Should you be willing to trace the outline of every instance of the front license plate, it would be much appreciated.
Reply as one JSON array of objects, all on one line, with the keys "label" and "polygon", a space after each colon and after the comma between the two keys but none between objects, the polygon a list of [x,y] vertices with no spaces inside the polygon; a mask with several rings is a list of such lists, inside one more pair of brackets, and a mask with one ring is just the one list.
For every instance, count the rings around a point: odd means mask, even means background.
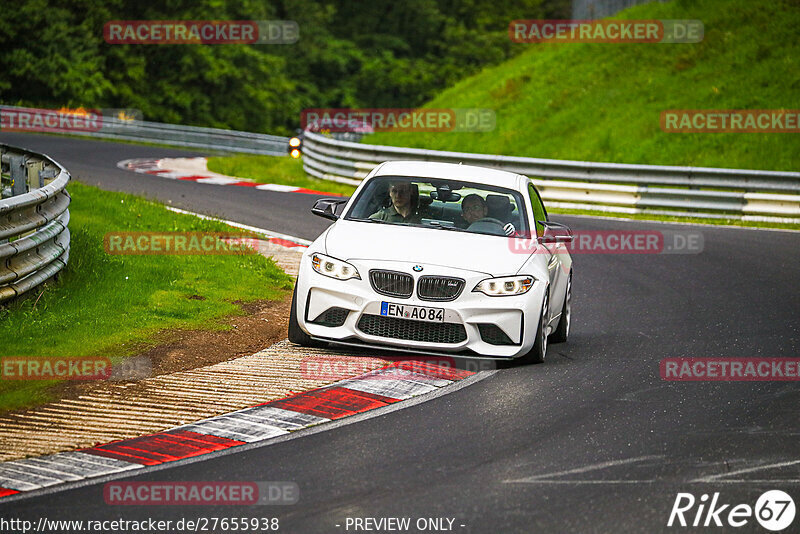
[{"label": "front license plate", "polygon": [[444,309],[409,305],[404,305],[386,302],[381,302],[381,315],[383,316],[400,318],[432,322],[444,322]]}]

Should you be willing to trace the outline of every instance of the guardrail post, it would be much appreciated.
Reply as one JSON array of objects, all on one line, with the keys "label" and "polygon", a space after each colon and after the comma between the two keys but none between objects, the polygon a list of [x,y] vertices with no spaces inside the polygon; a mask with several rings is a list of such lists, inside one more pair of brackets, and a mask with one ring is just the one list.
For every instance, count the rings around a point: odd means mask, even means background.
[{"label": "guardrail post", "polygon": [[58,173],[57,169],[48,168],[47,169],[43,163],[43,168],[39,172],[39,179],[40,187],[44,187],[45,185],[50,183],[53,179],[57,177]]},{"label": "guardrail post", "polygon": [[43,177],[41,176],[41,172],[44,168],[44,162],[40,161],[28,160],[26,162],[27,178],[28,190],[31,191],[43,187],[44,185]]},{"label": "guardrail post", "polygon": [[10,175],[12,179],[12,196],[22,195],[28,192],[28,185],[26,179],[25,164],[25,160],[24,156],[10,156],[9,161]]},{"label": "guardrail post", "polygon": [[7,184],[6,178],[2,175],[3,150],[0,146],[0,200],[11,196],[11,192],[10,183]]}]

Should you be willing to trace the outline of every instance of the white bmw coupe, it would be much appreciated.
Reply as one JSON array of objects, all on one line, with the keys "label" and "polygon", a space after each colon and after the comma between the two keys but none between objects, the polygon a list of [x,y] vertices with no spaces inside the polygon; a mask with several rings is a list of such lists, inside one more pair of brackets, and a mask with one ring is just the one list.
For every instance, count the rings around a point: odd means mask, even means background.
[{"label": "white bmw coupe", "polygon": [[568,227],[549,221],[540,197],[531,180],[523,175],[467,165],[410,161],[385,162],[369,173],[350,199],[320,199],[311,210],[315,214],[336,221],[312,243],[302,257],[291,308],[289,328],[289,341],[306,346],[319,346],[325,343],[407,351],[426,354],[501,359],[521,358],[536,363],[545,361],[548,341],[566,342],[570,326],[572,263],[566,244],[573,239]]}]

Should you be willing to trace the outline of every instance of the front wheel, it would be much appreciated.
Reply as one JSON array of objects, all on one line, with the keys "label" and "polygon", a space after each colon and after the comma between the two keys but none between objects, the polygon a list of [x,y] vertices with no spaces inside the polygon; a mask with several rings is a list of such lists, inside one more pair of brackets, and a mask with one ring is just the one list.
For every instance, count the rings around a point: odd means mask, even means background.
[{"label": "front wheel", "polygon": [[536,340],[530,352],[522,357],[523,363],[530,363],[535,364],[542,363],[546,360],[547,342],[547,318],[548,312],[549,296],[545,294],[536,336]]},{"label": "front wheel", "polygon": [[295,284],[292,299],[288,329],[288,338],[290,342],[306,347],[319,347],[324,344],[314,340],[305,332],[301,328],[297,319],[297,284]]}]

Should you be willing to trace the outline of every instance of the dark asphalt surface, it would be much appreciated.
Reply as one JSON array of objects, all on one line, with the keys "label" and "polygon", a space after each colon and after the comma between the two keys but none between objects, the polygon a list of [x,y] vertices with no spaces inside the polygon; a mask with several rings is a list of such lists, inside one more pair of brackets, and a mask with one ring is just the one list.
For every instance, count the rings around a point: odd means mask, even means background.
[{"label": "dark asphalt surface", "polygon": [[[130,478],[134,480],[212,480],[295,481],[301,489],[300,503],[291,506],[231,507],[115,507],[104,504],[101,484],[0,505],[0,517],[66,519],[241,517],[279,517],[281,532],[346,532],[346,517],[454,518],[455,532],[670,532],[691,530],[730,531],[732,527],[691,529],[666,526],[677,492],[720,494],[719,503],[753,505],[764,490],[779,489],[789,493],[800,507],[800,385],[796,382],[665,382],[659,376],[659,360],[669,357],[797,357],[800,343],[800,287],[798,283],[800,233],[670,225],[557,216],[577,230],[690,229],[704,234],[704,252],[690,255],[575,254],[573,329],[568,344],[551,346],[545,365],[512,367],[454,393],[381,416],[290,441]],[[0,141],[45,150],[68,167],[75,178],[109,189],[143,193],[175,205],[311,239],[326,225],[311,218],[307,210],[311,197],[185,183],[119,171],[114,164],[126,158],[189,154],[183,151],[50,137],[0,134]],[[767,532],[752,519],[736,532]],[[799,516],[785,532],[800,532]],[[693,521],[697,505],[686,516]]]}]

